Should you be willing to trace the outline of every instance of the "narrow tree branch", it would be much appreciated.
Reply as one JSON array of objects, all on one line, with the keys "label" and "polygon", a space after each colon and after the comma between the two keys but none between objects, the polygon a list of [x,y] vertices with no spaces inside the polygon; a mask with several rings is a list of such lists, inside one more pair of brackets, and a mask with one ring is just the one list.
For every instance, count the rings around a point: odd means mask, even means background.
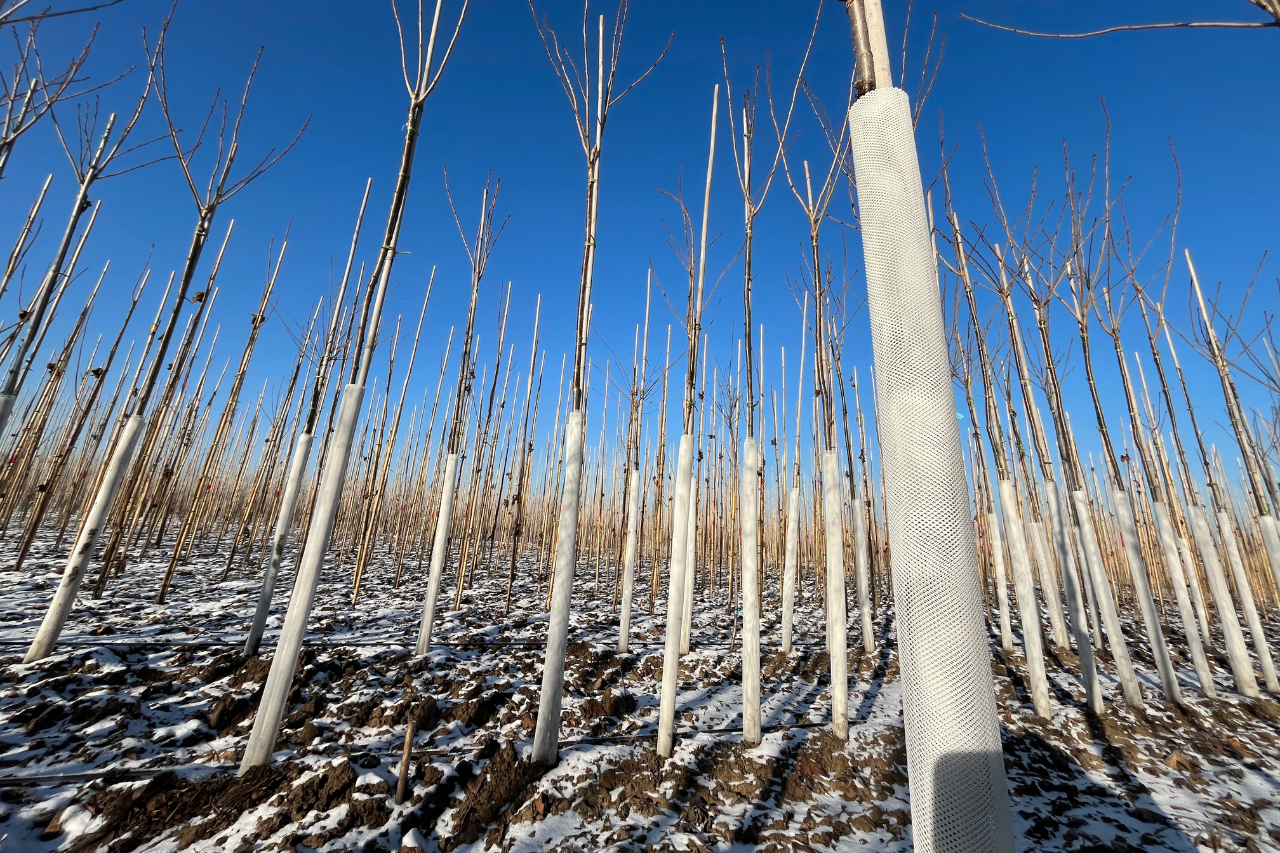
[{"label": "narrow tree branch", "polygon": [[1044,38],[1077,39],[1104,35],[1118,32],[1163,29],[1208,28],[1228,28],[1235,29],[1258,28],[1273,28],[1280,27],[1280,19],[1264,22],[1198,22],[1166,22],[1160,23],[1123,25],[1082,33],[1047,33],[1019,29],[986,21],[961,13],[958,17],[990,28],[1022,35]]}]

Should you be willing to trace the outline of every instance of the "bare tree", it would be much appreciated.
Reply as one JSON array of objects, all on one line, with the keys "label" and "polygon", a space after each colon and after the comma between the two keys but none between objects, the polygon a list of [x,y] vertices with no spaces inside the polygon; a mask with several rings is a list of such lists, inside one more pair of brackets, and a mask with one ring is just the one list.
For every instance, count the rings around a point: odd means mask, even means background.
[{"label": "bare tree", "polygon": [[339,417],[308,526],[307,542],[299,558],[293,596],[239,773],[269,763],[288,697],[319,580],[321,565],[328,549],[344,487],[355,429],[377,343],[380,318],[398,246],[426,101],[440,80],[458,38],[470,1],[462,1],[453,33],[442,54],[436,54],[443,0],[437,0],[429,26],[422,3],[418,3],[416,52],[412,78],[408,71],[409,50],[394,0],[391,6],[399,32],[403,79],[409,96],[408,115],[398,177],[393,190],[384,237],[365,292],[354,348],[350,378],[342,392]]},{"label": "bare tree", "polygon": [[[126,147],[148,100],[155,74],[155,62],[149,62],[147,80],[134,108],[117,132],[117,113],[110,113],[100,134],[98,130],[99,112],[98,103],[76,105],[76,141],[71,144],[50,103],[47,107],[60,144],[67,157],[77,180],[77,190],[67,222],[45,275],[21,319],[27,327],[12,356],[0,390],[0,433],[7,425],[14,403],[39,348],[31,346],[45,329],[45,316],[52,297],[70,279],[66,261],[83,215],[94,206],[88,195],[98,180],[142,168],[156,159],[111,171],[111,167],[116,159],[149,145],[153,140]],[[8,155],[0,152],[0,170]]]},{"label": "bare tree", "polygon": [[[228,128],[228,104],[223,100],[214,161],[206,187],[201,191],[191,167],[219,101],[216,96],[193,145],[185,148],[171,110],[165,72],[165,36],[174,11],[169,12],[153,51],[143,35],[148,55],[149,79],[164,117],[173,150],[197,208],[197,221],[178,283],[175,299],[152,361],[140,386],[135,386],[126,407],[125,424],[110,455],[90,509],[81,520],[81,528],[57,590],[25,660],[32,662],[50,655],[60,635],[125,474],[130,470],[145,421],[146,407],[155,388],[211,228],[220,205],[247,187],[290,151],[301,136],[302,131],[279,153],[274,147],[243,176],[233,181],[231,175],[239,144],[239,133],[258,62],[256,57],[238,107]],[[101,143],[80,174],[92,174],[101,171],[103,151],[118,152],[123,139],[118,139],[115,148],[106,149],[111,124]],[[208,289],[191,298],[204,307]],[[216,262],[209,283],[218,270]]]},{"label": "bare tree", "polygon": [[569,612],[569,599],[576,556],[575,545],[578,509],[578,490],[581,473],[581,444],[587,368],[586,352],[590,334],[590,312],[596,250],[600,168],[603,136],[610,110],[657,67],[668,51],[674,34],[652,65],[618,93],[615,89],[630,0],[621,0],[615,14],[611,41],[606,52],[604,15],[598,16],[597,53],[593,79],[590,57],[589,0],[584,0],[582,22],[582,59],[579,67],[571,51],[545,19],[540,20],[531,0],[531,13],[549,59],[571,107],[579,140],[586,158],[585,238],[576,319],[575,344],[571,378],[569,427],[566,431],[566,460],[576,460],[577,470],[571,464],[566,467],[554,580],[555,590],[534,748],[534,760],[553,765],[558,755],[558,739]]}]

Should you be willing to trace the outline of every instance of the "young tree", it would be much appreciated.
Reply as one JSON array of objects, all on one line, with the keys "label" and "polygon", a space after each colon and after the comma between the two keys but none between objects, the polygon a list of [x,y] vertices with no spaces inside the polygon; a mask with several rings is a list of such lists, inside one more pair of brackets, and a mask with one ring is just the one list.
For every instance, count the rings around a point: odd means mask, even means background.
[{"label": "young tree", "polygon": [[985,628],[982,623],[982,597],[935,263],[907,94],[893,86],[879,0],[846,0],[856,57],[858,98],[848,112],[875,361],[878,413],[899,635],[915,849],[922,852],[963,849],[1013,851],[1014,840]]},{"label": "young tree", "polygon": [[534,744],[533,761],[554,765],[558,756],[558,742],[571,593],[576,556],[576,539],[581,475],[583,424],[585,413],[591,298],[595,264],[603,135],[610,110],[658,66],[670,45],[670,39],[657,59],[637,79],[618,93],[615,89],[630,0],[621,0],[614,17],[612,37],[606,57],[605,16],[598,16],[596,68],[590,66],[589,14],[590,0],[584,0],[582,31],[583,68],[576,65],[572,53],[546,20],[540,20],[531,0],[530,10],[551,64],[571,106],[580,143],[586,158],[585,236],[576,317],[569,413],[565,435],[565,469],[559,515],[550,621]]},{"label": "young tree", "polygon": [[435,56],[443,0],[437,0],[429,29],[419,5],[417,50],[412,80],[408,71],[408,50],[395,4],[393,8],[399,33],[403,76],[409,98],[408,115],[399,170],[393,192],[383,240],[366,288],[361,320],[353,350],[355,357],[349,382],[343,390],[338,419],[310,522],[305,549],[300,556],[292,599],[239,773],[269,762],[287,702],[306,627],[343,491],[353,439],[378,338],[379,320],[397,250],[426,101],[435,89],[450,58],[466,14],[470,0],[462,1],[453,35],[436,65]]},{"label": "young tree", "polygon": [[[57,136],[77,180],[77,189],[63,233],[55,247],[52,260],[22,317],[25,330],[12,354],[0,388],[0,435],[4,432],[17,397],[39,349],[31,344],[45,332],[47,310],[51,300],[68,280],[67,256],[75,239],[83,215],[94,206],[89,196],[97,181],[144,167],[155,160],[111,170],[115,160],[157,140],[150,140],[139,145],[125,147],[142,114],[152,88],[156,67],[153,60],[148,66],[148,75],[142,93],[133,109],[117,132],[117,114],[111,112],[99,137],[98,130],[99,111],[96,103],[77,106],[76,114],[76,142],[69,142],[50,102],[48,108]],[[8,156],[0,140],[0,172]]]}]

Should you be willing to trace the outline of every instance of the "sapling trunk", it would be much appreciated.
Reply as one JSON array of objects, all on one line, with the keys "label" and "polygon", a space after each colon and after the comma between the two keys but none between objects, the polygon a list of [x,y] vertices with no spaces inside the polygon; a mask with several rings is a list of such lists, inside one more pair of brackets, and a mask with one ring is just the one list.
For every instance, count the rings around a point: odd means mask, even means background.
[{"label": "sapling trunk", "polygon": [[[1132,707],[1142,707],[1142,697],[1119,623],[1096,536],[1090,507],[1084,489],[1083,469],[1073,440],[1063,406],[1061,388],[1049,333],[1047,308],[1053,292],[1051,288],[1048,294],[1032,294],[1032,303],[1044,355],[1044,387],[1054,424],[1060,454],[1065,487],[1062,493],[1063,513],[1074,514],[1074,526],[1087,578],[1084,585],[1086,594],[1092,593],[1092,600],[1106,628],[1107,638],[1126,701]],[[1060,548],[1059,561],[1064,568],[1070,565],[1068,556]],[[1081,649],[1082,670],[1085,666],[1085,655]],[[1097,695],[1094,688],[1086,688],[1091,696]],[[1072,584],[1068,584],[1068,598],[1072,596]],[[1046,478],[1046,487],[1052,481]],[[1089,623],[1081,621],[1082,627]]]},{"label": "sapling trunk", "polygon": [[789,492],[786,522],[786,539],[783,576],[782,649],[785,654],[792,651],[794,609],[797,582],[800,536],[800,491],[801,485],[800,446],[804,393],[804,356],[807,337],[808,311],[808,292],[803,299],[802,312],[800,357],[798,369],[795,440],[791,461],[787,474],[791,485]]},{"label": "sapling trunk", "polygon": [[[958,275],[964,290],[984,390],[985,420],[997,477],[997,492],[1015,580],[1032,701],[1038,716],[1051,718],[1048,683],[1044,664],[1041,619],[1029,557],[1018,507],[1017,494],[996,400],[996,376],[987,347],[973,286],[969,272],[967,254],[958,218],[954,210],[949,210]],[[999,522],[991,518],[992,542],[997,569],[1002,641],[1006,651],[1012,650],[1008,618],[1007,590],[1004,581],[1004,554]],[[977,425],[976,412],[970,402],[976,438]]]},{"label": "sapling trunk", "polygon": [[[1108,474],[1129,575],[1138,601],[1142,620],[1166,697],[1171,701],[1181,702],[1181,694],[1151,592],[1147,567],[1140,546],[1136,524],[1132,491],[1127,485],[1122,467],[1114,449],[1094,374],[1091,350],[1090,317],[1091,310],[1097,313],[1104,330],[1112,339],[1117,351],[1122,384],[1131,415],[1136,411],[1136,402],[1120,342],[1121,309],[1113,303],[1111,282],[1097,282],[1083,263],[1083,252],[1076,249],[1077,275],[1069,274],[1073,299],[1073,313],[1077,322],[1084,366]],[[1106,318],[1098,304],[1099,294],[1106,309]],[[1149,464],[1139,445],[1139,450],[1145,465]]]},{"label": "sapling trunk", "polygon": [[[95,403],[113,363],[120,343],[145,288],[146,280],[145,276],[133,292],[129,309],[103,366],[89,369],[88,375],[92,376],[91,388],[82,404],[77,401],[77,410],[70,416],[70,425],[49,469],[35,505],[28,514],[27,523],[20,542],[13,569],[20,569],[40,529],[45,513],[54,497],[79,436],[94,408]],[[127,372],[127,365],[122,375]]]},{"label": "sapling trunk", "polygon": [[212,203],[205,204],[201,208],[170,316],[148,373],[134,401],[132,410],[106,468],[93,503],[81,522],[81,531],[63,572],[61,582],[24,661],[31,664],[51,653],[66,621],[124,474],[130,466],[145,419],[144,414],[178,321],[192,279],[204,247],[234,159],[234,150],[227,156]]},{"label": "sapling trunk", "polygon": [[[611,107],[652,71],[665,55],[666,49],[638,79],[616,96],[614,90],[628,8],[627,0],[622,0],[615,17],[613,36],[606,70],[604,16],[598,18],[594,97],[589,60],[590,47],[586,23],[589,0],[584,0],[583,65],[580,69],[567,60],[555,33],[540,23],[534,10],[535,24],[557,76],[569,98],[586,163],[585,237],[576,315],[569,423],[575,423],[581,431],[585,414],[586,357],[590,331],[591,299],[595,267],[602,137]],[[557,759],[564,658],[569,618],[570,597],[576,558],[574,535],[564,536],[566,529],[576,532],[581,466],[581,448],[565,446],[565,459],[576,458],[578,470],[566,470],[560,502],[560,519],[556,558],[555,589],[534,741],[533,761],[553,765]],[[574,438],[566,428],[566,443]]]},{"label": "sapling trunk", "polygon": [[[1187,577],[1171,517],[1170,506],[1176,506],[1176,497],[1172,492],[1172,482],[1166,475],[1166,467],[1160,463],[1163,458],[1163,449],[1141,362],[1134,353],[1143,387],[1147,430],[1153,441],[1149,445],[1139,431],[1140,420],[1132,388],[1125,370],[1127,400],[1130,406],[1130,420],[1134,441],[1139,449],[1152,500],[1152,512],[1160,545],[1170,574],[1174,594],[1187,643],[1202,691],[1206,696],[1213,697],[1215,693],[1210,666],[1201,639],[1201,632],[1188,590]],[[1117,356],[1124,366],[1124,358],[1117,339]],[[1194,565],[1190,569],[1194,578]]]},{"label": "sapling trunk", "polygon": [[[447,450],[446,473],[441,483],[442,490],[434,536],[427,593],[415,653],[421,655],[429,652],[439,589],[448,557],[448,542],[457,487],[459,458],[465,448],[467,414],[471,401],[475,373],[473,345],[478,348],[478,338],[474,334],[475,313],[478,305],[479,288],[488,259],[498,235],[493,229],[497,189],[486,184],[482,197],[480,223],[473,243],[464,242],[471,264],[470,300],[464,334],[457,384],[452,403],[452,416],[445,446]],[[460,553],[458,572],[460,584],[463,568]],[[473,464],[479,466],[479,460],[473,455]]]},{"label": "sapling trunk", "polygon": [[[696,412],[697,421],[693,433],[695,437],[695,453],[687,519],[688,529],[686,536],[685,591],[682,598],[683,610],[680,626],[680,655],[689,654],[692,638],[692,612],[698,565],[698,514],[703,502],[702,487],[703,483],[702,466],[704,455],[699,445],[701,436],[707,435],[705,425],[706,405],[698,405]],[[696,398],[699,403],[704,400],[707,375],[707,336],[703,333],[701,346],[702,360],[700,387]]]},{"label": "sapling trunk", "polygon": [[644,399],[647,389],[647,354],[652,274],[651,268],[647,274],[644,330],[639,361],[633,361],[630,407],[624,463],[626,474],[627,502],[624,508],[626,523],[626,535],[622,565],[622,591],[620,605],[618,651],[624,654],[629,651],[631,615],[634,593],[634,581],[639,541],[642,506],[640,433]]},{"label": "sapling trunk", "polygon": [[34,226],[37,220],[53,178],[51,173],[46,179],[40,191],[32,205],[12,249],[0,279],[0,300],[4,296],[13,277],[30,247],[29,239]]},{"label": "sapling trunk", "polygon": [[670,552],[667,609],[667,627],[663,658],[663,674],[661,690],[659,722],[656,750],[660,756],[670,757],[674,748],[674,729],[679,661],[680,622],[683,614],[683,599],[685,588],[687,520],[693,463],[693,437],[687,433],[681,435],[678,451],[671,527],[672,543]]},{"label": "sapling trunk", "polygon": [[96,219],[97,207],[88,200],[90,190],[112,158],[119,152],[121,143],[125,140],[137,116],[125,126],[121,138],[116,139],[114,145],[108,148],[117,118],[116,114],[112,113],[93,153],[83,170],[77,168],[79,181],[65,229],[55,248],[53,258],[24,315],[25,327],[0,386],[0,434],[4,433],[23,381],[38,351],[31,348],[35,339],[45,331],[45,314],[51,299],[70,276],[63,273],[63,268],[83,214],[92,208]]},{"label": "sapling trunk", "polygon": [[871,491],[871,480],[868,469],[870,464],[867,454],[867,439],[861,404],[856,367],[853,372],[853,381],[856,417],[858,426],[861,469],[861,497],[854,501],[855,565],[864,653],[869,656],[875,652],[875,640],[873,628],[873,580],[871,576],[871,537],[868,530],[875,501]]},{"label": "sapling trunk", "polygon": [[[392,198],[384,239],[366,293],[363,320],[353,349],[356,358],[350,382],[343,391],[341,408],[332,446],[333,457],[327,462],[320,484],[318,502],[310,520],[307,546],[299,561],[294,591],[240,771],[241,775],[253,767],[267,764],[273,751],[280,722],[283,717],[323,561],[328,548],[346,474],[351,448],[368,375],[376,347],[380,317],[397,249],[425,104],[446,66],[467,8],[467,0],[463,2],[452,38],[433,74],[432,67],[443,0],[437,0],[426,49],[415,69],[415,80],[410,89],[409,115],[398,176]],[[405,68],[406,84],[410,78]]]},{"label": "sapling trunk", "polygon": [[690,532],[696,529],[697,484],[694,472],[694,460],[699,436],[695,433],[698,408],[697,388],[698,360],[704,295],[707,236],[719,100],[719,84],[714,90],[709,154],[704,193],[701,231],[696,266],[690,265],[685,325],[688,337],[682,425],[671,527],[672,540],[669,576],[668,607],[656,751],[660,757],[669,758],[674,750],[674,722],[676,711],[680,655],[685,644],[687,615],[691,613],[691,602],[686,601],[692,590],[694,543],[690,541]]},{"label": "sapling trunk", "polygon": [[[1196,546],[1200,554],[1215,603],[1237,692],[1246,697],[1256,697],[1258,693],[1257,683],[1238,618],[1233,597],[1225,575],[1209,523],[1209,511],[1202,503],[1188,475],[1185,480],[1191,501],[1188,510],[1188,519]],[[1171,358],[1182,389],[1191,427],[1215,513],[1225,512],[1228,502],[1223,483],[1219,480],[1206,449],[1186,380],[1166,323],[1164,331]],[[1234,527],[1228,526],[1220,530],[1225,549],[1230,553],[1235,537]],[[1251,591],[1247,586],[1235,591],[1242,596],[1251,596]]]},{"label": "sapling trunk", "polygon": [[287,238],[281,248],[275,267],[264,288],[258,309],[250,318],[250,332],[241,356],[241,360],[208,451],[202,471],[196,483],[195,496],[188,511],[187,516],[179,530],[172,554],[157,596],[157,603],[163,604],[184,549],[194,533],[193,527],[204,497],[212,483],[213,467],[221,454],[230,432],[240,393],[256,343],[259,332],[267,317],[266,310],[288,246]]},{"label": "sapling trunk", "polygon": [[[536,306],[533,339],[531,346],[530,368],[527,380],[520,444],[520,458],[512,501],[513,509],[512,528],[506,603],[506,612],[510,611],[516,568],[526,511],[531,474],[529,463],[534,447],[529,437],[530,427],[530,409],[534,410],[533,418],[536,424],[536,406],[531,405],[530,395],[533,390],[533,372],[539,340],[538,334],[540,317],[541,296],[539,295]],[[542,373],[540,368],[538,379],[537,394],[540,401]],[[545,352],[541,366],[545,369]]]},{"label": "sapling trunk", "polygon": [[[892,87],[879,0],[848,0],[845,5],[853,32],[861,95],[850,108],[848,121],[876,365],[877,413],[891,542],[904,697],[903,703],[915,849],[921,853],[969,847],[975,850],[1013,851],[1014,841],[988,647],[981,620],[981,593],[976,548],[966,529],[971,518],[938,283],[907,94]],[[825,431],[828,448],[832,431],[829,416]]]},{"label": "sapling trunk", "polygon": [[1259,469],[1257,452],[1241,407],[1229,364],[1208,312],[1195,269],[1187,249],[1185,255],[1191,277],[1196,299],[1208,342],[1210,359],[1217,370],[1222,387],[1229,419],[1244,459],[1255,510],[1263,536],[1270,567],[1276,586],[1280,590],[1280,539],[1265,483]]}]

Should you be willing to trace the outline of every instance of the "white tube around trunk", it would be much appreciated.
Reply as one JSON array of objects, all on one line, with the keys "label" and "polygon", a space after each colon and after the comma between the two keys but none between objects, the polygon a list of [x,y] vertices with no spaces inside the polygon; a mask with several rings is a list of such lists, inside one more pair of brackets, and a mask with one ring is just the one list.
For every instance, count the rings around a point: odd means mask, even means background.
[{"label": "white tube around trunk", "polygon": [[272,538],[269,563],[264,576],[253,620],[247,636],[243,654],[248,657],[257,655],[269,613],[277,578],[293,519],[301,484],[307,468],[314,435],[310,433],[304,433],[299,438],[295,447]]},{"label": "white tube around trunk", "polygon": [[81,526],[80,533],[69,557],[58,587],[32,644],[24,659],[23,663],[32,663],[50,655],[68,618],[92,555],[123,477],[129,468],[144,422],[142,414],[134,414],[125,424],[115,450],[108,464],[94,501]]},{"label": "white tube around trunk", "polygon": [[1032,520],[1029,524],[1031,549],[1038,569],[1041,590],[1051,625],[1051,634],[1054,644],[1061,648],[1069,648],[1070,643],[1065,620],[1062,600],[1059,593],[1058,576],[1051,556],[1043,523]]},{"label": "white tube around trunk", "polygon": [[855,561],[856,583],[860,615],[863,646],[864,652],[869,655],[875,652],[875,643],[871,608],[866,503],[863,499],[859,498],[854,501],[853,521],[855,544]]},{"label": "white tube around trunk", "polygon": [[1113,488],[1112,494],[1130,575],[1139,602],[1141,615],[1166,698],[1170,701],[1181,703],[1181,692],[1163,634],[1151,589],[1144,559],[1139,547],[1137,530],[1131,502],[1126,490]]},{"label": "white tube around trunk", "polygon": [[1132,708],[1142,708],[1144,703],[1139,684],[1135,675],[1102,559],[1094,527],[1088,497],[1082,489],[1072,493],[1082,546],[1084,550],[1096,604],[1126,702]]},{"label": "white tube around trunk", "polygon": [[672,541],[669,566],[666,636],[664,650],[657,752],[661,757],[671,757],[674,744],[674,729],[679,671],[680,625],[683,609],[684,580],[686,552],[685,542],[688,531],[687,515],[689,511],[692,472],[693,438],[690,434],[682,434],[679,445],[672,516]]},{"label": "white tube around trunk", "polygon": [[697,474],[691,470],[690,478],[689,505],[687,512],[687,530],[685,542],[684,583],[682,599],[682,615],[680,623],[680,655],[689,654],[691,642],[692,609],[697,569],[697,553],[696,549],[698,498],[698,485],[694,480]]},{"label": "white tube around trunk", "polygon": [[1225,544],[1237,593],[1241,599],[1241,603],[1266,687],[1271,692],[1280,692],[1280,686],[1277,682],[1277,676],[1267,640],[1261,622],[1249,580],[1247,576],[1230,516],[1225,510],[1219,510],[1217,517],[1221,536]]},{"label": "white tube around trunk", "polygon": [[799,487],[793,487],[790,491],[788,502],[787,525],[786,529],[782,597],[782,652],[789,655],[792,649],[799,537],[798,520],[800,493]]},{"label": "white tube around trunk", "polygon": [[1020,516],[1018,512],[1016,487],[1011,479],[999,479],[998,492],[1007,535],[1022,625],[1024,651],[1026,656],[1032,702],[1038,716],[1048,718],[1052,715],[1043,651],[1043,640],[1038,602]]},{"label": "white tube around trunk", "polygon": [[441,488],[441,497],[434,536],[427,591],[415,654],[422,655],[429,651],[437,600],[448,552],[448,542],[453,506],[456,494],[456,481],[460,455],[451,452],[446,458],[444,476]]},{"label": "white tube around trunk", "polygon": [[1202,645],[1200,632],[1188,592],[1180,554],[1167,508],[1163,502],[1152,501],[1152,509],[1161,545],[1170,574],[1175,598],[1195,670],[1204,695],[1212,698],[1215,694],[1211,671]]},{"label": "white tube around trunk", "polygon": [[1198,576],[1197,565],[1188,540],[1184,537],[1178,535],[1177,544],[1185,576],[1187,579],[1192,601],[1198,621],[1203,646],[1207,656],[1213,651],[1214,647],[1211,630],[1211,624]]},{"label": "white tube around trunk", "polygon": [[565,475],[560,509],[546,652],[533,749],[533,761],[553,765],[558,760],[558,742],[571,597],[576,561],[576,538],[578,522],[583,449],[583,411],[577,410],[570,413],[566,428]]},{"label": "white tube around trunk", "polygon": [[999,521],[994,512],[989,512],[987,516],[987,529],[989,530],[992,559],[994,564],[996,580],[998,622],[1002,651],[1012,652],[1013,648],[1011,620],[1008,599],[1008,585],[1003,543]]},{"label": "white tube around trunk", "polygon": [[[1280,591],[1280,532],[1277,528],[1277,524],[1274,516],[1269,514],[1258,516],[1258,522],[1261,529],[1269,564],[1277,590]],[[0,429],[4,425],[0,423]]]},{"label": "white tube around trunk", "polygon": [[828,649],[830,660],[832,717],[832,731],[840,741],[848,741],[848,671],[846,592],[843,546],[843,502],[840,485],[839,463],[835,451],[828,451],[823,454],[823,504],[825,527],[826,559],[826,609]]},{"label": "white tube around trunk", "polygon": [[4,434],[6,428],[16,401],[16,395],[8,394],[0,394],[0,435]]},{"label": "white tube around trunk", "polygon": [[897,88],[878,88],[858,98],[848,114],[864,253],[869,315],[877,377],[878,417],[897,614],[914,846],[919,853],[980,851],[998,853],[1015,849],[983,609],[977,557],[938,281],[907,94]]},{"label": "white tube around trunk", "polygon": [[323,471],[303,553],[300,558],[288,609],[239,772],[243,776],[250,768],[268,765],[273,752],[280,724],[285,712],[307,625],[342,495],[355,430],[359,419],[365,387],[357,384],[349,384],[344,388],[329,457]]},{"label": "white tube around trunk", "polygon": [[1233,599],[1226,580],[1208,522],[1207,513],[1202,505],[1194,505],[1189,508],[1188,516],[1193,535],[1205,566],[1206,574],[1215,603],[1237,692],[1248,698],[1256,698],[1259,694],[1255,676],[1237,616]]},{"label": "white tube around trunk", "polygon": [[623,566],[622,591],[620,613],[618,647],[619,653],[627,653],[629,649],[629,637],[639,525],[640,503],[640,472],[629,468],[630,480],[628,495],[627,522]]},{"label": "white tube around trunk", "polygon": [[741,583],[743,619],[742,651],[743,719],[743,742],[752,747],[761,742],[761,706],[760,617],[758,571],[758,449],[754,439],[746,438],[743,444],[740,508],[742,537]]},{"label": "white tube around trunk", "polygon": [[1096,714],[1101,713],[1103,708],[1100,685],[1098,680],[1088,613],[1080,577],[1077,573],[1066,522],[1069,517],[1064,496],[1055,480],[1046,480],[1047,501],[1058,564],[1061,568],[1070,619],[1070,627],[1075,638],[1082,679],[1089,707]]}]

